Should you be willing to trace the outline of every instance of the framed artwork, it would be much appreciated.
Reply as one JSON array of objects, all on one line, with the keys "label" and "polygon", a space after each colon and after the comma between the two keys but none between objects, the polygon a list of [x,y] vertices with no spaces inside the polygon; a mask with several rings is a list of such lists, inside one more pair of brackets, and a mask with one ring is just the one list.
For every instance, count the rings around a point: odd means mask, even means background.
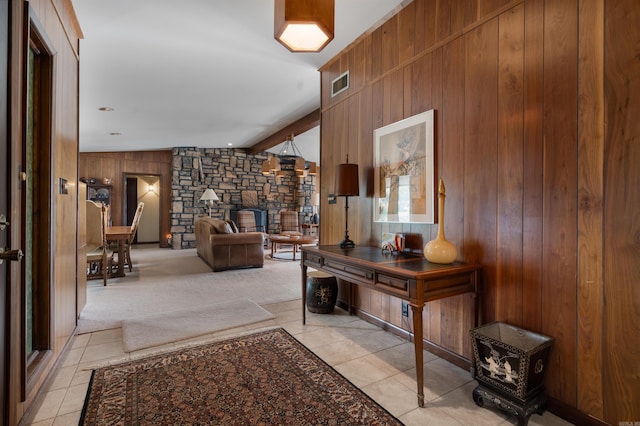
[{"label": "framed artwork", "polygon": [[374,222],[405,223],[434,223],[435,215],[435,191],[434,110],[430,110],[374,130]]}]

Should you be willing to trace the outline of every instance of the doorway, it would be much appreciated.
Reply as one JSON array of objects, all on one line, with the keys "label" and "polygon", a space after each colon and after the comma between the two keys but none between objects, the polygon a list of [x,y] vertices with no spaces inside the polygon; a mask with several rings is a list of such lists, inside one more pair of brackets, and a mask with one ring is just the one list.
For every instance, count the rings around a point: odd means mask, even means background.
[{"label": "doorway", "polygon": [[139,174],[125,174],[123,181],[125,186],[124,190],[123,215],[127,225],[131,225],[136,211],[137,206],[140,202],[144,202],[144,207],[134,242],[138,244],[160,243],[160,201],[161,175]]}]

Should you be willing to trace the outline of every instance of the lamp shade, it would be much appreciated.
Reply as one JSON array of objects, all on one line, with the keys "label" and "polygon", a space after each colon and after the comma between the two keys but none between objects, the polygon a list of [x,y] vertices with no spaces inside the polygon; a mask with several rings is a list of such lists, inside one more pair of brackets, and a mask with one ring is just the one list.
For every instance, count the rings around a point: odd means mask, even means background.
[{"label": "lamp shade", "polygon": [[317,52],[323,49],[334,37],[334,22],[335,0],[275,0],[274,17],[274,38],[292,52]]},{"label": "lamp shade", "polygon": [[296,172],[304,172],[305,170],[305,162],[304,158],[300,157],[298,157],[295,159],[295,163],[294,167]]},{"label": "lamp shade", "polygon": [[219,199],[217,195],[214,191],[213,189],[209,188],[207,189],[206,189],[202,196],[201,196],[199,201],[218,201]]},{"label": "lamp shade", "polygon": [[280,162],[278,158],[274,157],[273,156],[270,160],[270,169],[275,175],[276,173],[276,172],[281,170]]},{"label": "lamp shade", "polygon": [[317,173],[317,166],[316,162],[309,162],[309,169],[308,174],[311,175],[316,175]]},{"label": "lamp shade", "polygon": [[269,160],[264,160],[262,164],[262,174],[265,175],[265,176],[270,174],[270,164]]},{"label": "lamp shade", "polygon": [[346,163],[336,165],[335,186],[335,195],[340,196],[359,196],[359,189],[358,166],[357,164]]}]

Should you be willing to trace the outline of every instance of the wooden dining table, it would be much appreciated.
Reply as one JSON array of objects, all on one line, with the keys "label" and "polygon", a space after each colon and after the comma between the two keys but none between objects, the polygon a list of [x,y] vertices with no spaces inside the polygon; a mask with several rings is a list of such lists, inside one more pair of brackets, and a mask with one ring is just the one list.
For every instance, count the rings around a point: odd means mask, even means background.
[{"label": "wooden dining table", "polygon": [[108,242],[117,242],[118,260],[118,264],[116,272],[111,271],[111,277],[121,277],[125,276],[124,267],[124,251],[125,243],[129,238],[132,232],[130,226],[110,226],[106,228],[106,238]]}]

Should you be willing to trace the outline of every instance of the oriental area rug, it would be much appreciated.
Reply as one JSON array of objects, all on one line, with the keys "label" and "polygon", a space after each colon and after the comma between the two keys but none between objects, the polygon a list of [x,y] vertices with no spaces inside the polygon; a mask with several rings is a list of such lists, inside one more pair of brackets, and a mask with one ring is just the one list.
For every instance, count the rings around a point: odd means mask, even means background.
[{"label": "oriental area rug", "polygon": [[207,344],[187,348],[100,368],[93,371],[79,425],[255,425],[259,424],[274,425],[342,424],[357,425],[401,425],[402,423],[282,329],[278,328]]}]

